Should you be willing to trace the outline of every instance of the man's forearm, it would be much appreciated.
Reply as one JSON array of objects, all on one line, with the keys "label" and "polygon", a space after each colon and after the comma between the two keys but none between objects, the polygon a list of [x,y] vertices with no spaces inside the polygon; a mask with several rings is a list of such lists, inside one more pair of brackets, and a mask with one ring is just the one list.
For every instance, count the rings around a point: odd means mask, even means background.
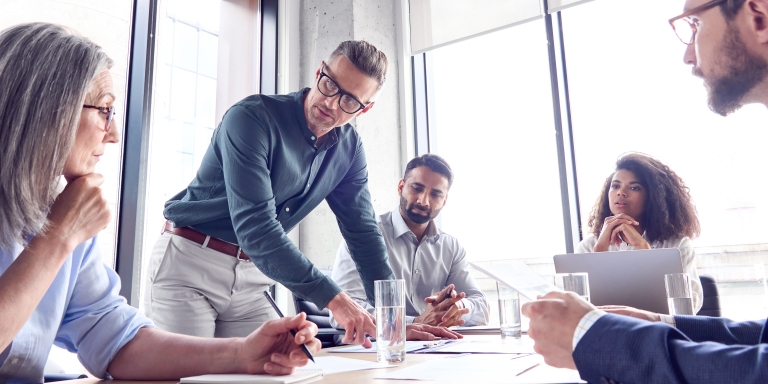
[{"label": "man's forearm", "polygon": [[118,351],[109,366],[107,371],[114,379],[148,380],[175,380],[183,377],[204,374],[245,372],[245,367],[239,366],[238,352],[243,340],[239,338],[215,339],[207,339],[175,334],[155,329],[144,328],[139,330],[135,337]]}]

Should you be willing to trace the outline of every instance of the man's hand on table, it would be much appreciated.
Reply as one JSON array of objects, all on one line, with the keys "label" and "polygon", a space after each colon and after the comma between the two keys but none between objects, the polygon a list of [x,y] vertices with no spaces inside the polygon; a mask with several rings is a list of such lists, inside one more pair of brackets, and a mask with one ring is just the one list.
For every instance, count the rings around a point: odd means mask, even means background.
[{"label": "man's hand on table", "polygon": [[576,328],[583,317],[588,313],[597,308],[573,292],[552,292],[540,297],[537,301],[525,303],[522,307],[522,314],[530,318],[530,324],[528,332],[529,337],[535,341],[534,350],[544,358],[546,364],[554,367],[576,369],[575,363],[572,356],[573,350],[573,338]]},{"label": "man's hand on table", "polygon": [[352,344],[361,345],[366,348],[371,348],[372,344],[370,340],[366,335],[375,335],[376,331],[375,320],[373,316],[359,305],[344,292],[340,292],[329,302],[327,306],[333,313],[334,318],[345,330],[345,335],[341,342],[348,344]]},{"label": "man's hand on table", "polygon": [[[301,348],[301,344],[305,344],[311,353],[317,353],[321,348],[321,342],[315,338],[318,331],[316,324],[306,320],[306,314],[302,312],[294,317],[268,321],[242,341],[241,352],[237,355],[243,359],[244,371],[251,374],[266,373],[277,375],[287,375],[293,373],[295,367],[305,366],[309,360]],[[296,330],[296,336],[291,335],[290,330]]]},{"label": "man's hand on table", "polygon": [[436,326],[442,326],[446,327],[462,325],[466,322],[460,318],[469,313],[469,309],[465,308],[462,299],[467,296],[464,292],[456,293],[454,284],[450,284],[442,290],[426,298],[427,308],[422,314],[414,319],[414,323],[418,323]]},{"label": "man's hand on table", "polygon": [[422,340],[429,341],[434,340],[438,337],[445,339],[460,339],[464,337],[462,335],[447,328],[440,326],[433,326],[425,324],[418,324],[414,323],[406,325],[406,340]]}]

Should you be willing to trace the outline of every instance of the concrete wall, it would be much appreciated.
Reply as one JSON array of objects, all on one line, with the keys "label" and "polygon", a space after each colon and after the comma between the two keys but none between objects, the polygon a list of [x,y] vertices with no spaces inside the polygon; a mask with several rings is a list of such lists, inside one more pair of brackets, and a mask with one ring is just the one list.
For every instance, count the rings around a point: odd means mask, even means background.
[{"label": "concrete wall", "polygon": [[[401,175],[401,133],[399,64],[395,5],[394,1],[346,0],[301,0],[300,16],[300,87],[314,87],[315,74],[321,63],[342,40],[365,40],[373,44],[387,55],[389,65],[386,83],[373,108],[367,113],[351,121],[362,137],[368,162],[369,184],[375,211],[379,214],[392,210],[398,202],[396,187]],[[332,267],[338,247],[342,238],[333,213],[325,203],[320,206],[301,223],[299,230],[299,243],[302,250],[318,268],[327,269]]]}]

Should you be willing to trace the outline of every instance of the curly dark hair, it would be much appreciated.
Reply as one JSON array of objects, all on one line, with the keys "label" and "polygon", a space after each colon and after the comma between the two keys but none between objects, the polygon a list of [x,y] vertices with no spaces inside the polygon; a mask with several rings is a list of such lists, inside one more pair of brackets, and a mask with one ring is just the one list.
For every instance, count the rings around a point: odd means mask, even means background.
[{"label": "curly dark hair", "polygon": [[629,153],[621,156],[617,161],[615,170],[606,180],[589,218],[588,224],[594,236],[599,236],[605,218],[612,215],[610,208],[608,196],[614,173],[620,170],[626,170],[634,173],[640,183],[647,191],[643,214],[643,224],[649,241],[662,241],[674,238],[688,237],[695,238],[700,234],[700,226],[695,206],[692,201],[688,188],[680,177],[665,164],[647,155],[640,153]]}]

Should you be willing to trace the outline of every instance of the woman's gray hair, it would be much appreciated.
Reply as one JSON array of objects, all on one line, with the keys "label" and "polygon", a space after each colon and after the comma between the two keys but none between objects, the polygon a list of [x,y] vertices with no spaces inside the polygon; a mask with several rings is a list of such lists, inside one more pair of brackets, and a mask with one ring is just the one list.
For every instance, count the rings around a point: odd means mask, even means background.
[{"label": "woman's gray hair", "polygon": [[92,82],[99,72],[112,66],[112,62],[99,46],[61,26],[45,23],[20,24],[0,32],[0,208],[0,249],[12,250],[15,244],[26,245],[25,238],[45,230],[47,222],[46,217],[55,198],[57,182],[75,140],[83,104]]},{"label": "woman's gray hair", "polygon": [[379,83],[378,90],[385,84],[388,65],[388,60],[385,54],[374,46],[374,45],[363,40],[351,40],[342,42],[329,56],[328,62],[340,55],[344,55],[356,68],[369,77],[376,79]]}]

